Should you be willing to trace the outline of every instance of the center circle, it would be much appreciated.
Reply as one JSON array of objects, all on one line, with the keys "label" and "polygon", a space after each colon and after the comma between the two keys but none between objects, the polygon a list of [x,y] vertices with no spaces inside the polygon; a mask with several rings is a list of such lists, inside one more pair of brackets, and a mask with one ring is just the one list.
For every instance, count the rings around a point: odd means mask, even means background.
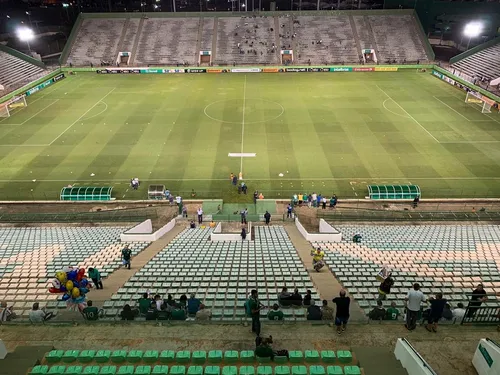
[{"label": "center circle", "polygon": [[204,109],[204,114],[210,119],[224,123],[235,124],[243,124],[241,123],[250,124],[261,123],[271,121],[276,119],[283,115],[284,111],[284,107],[279,103],[265,99],[254,98],[226,99],[213,102],[207,105]]}]

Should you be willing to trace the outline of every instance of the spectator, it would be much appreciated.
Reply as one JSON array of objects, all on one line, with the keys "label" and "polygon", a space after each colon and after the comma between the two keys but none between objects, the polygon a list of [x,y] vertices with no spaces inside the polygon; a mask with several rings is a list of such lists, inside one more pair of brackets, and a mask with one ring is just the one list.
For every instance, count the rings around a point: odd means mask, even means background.
[{"label": "spectator", "polygon": [[183,309],[186,309],[187,305],[187,296],[184,294],[182,294],[179,300],[179,302],[178,306]]},{"label": "spectator", "polygon": [[269,225],[271,217],[271,215],[267,210],[266,213],[264,215],[266,225]]},{"label": "spectator", "polygon": [[215,228],[216,224],[216,223],[212,220],[209,225],[210,228]]},{"label": "spectator", "polygon": [[291,298],[293,306],[294,305],[296,305],[301,306],[303,302],[303,299],[300,293],[299,292],[298,288],[295,288],[294,291],[294,293]]},{"label": "spectator", "polygon": [[39,307],[39,303],[35,302],[32,307],[32,309],[29,313],[29,320],[33,323],[39,323],[47,321],[55,317],[55,314],[51,312],[46,312],[45,308],[40,309]]},{"label": "spectator", "polygon": [[204,304],[200,304],[198,312],[196,314],[195,320],[210,320],[212,316],[212,314],[210,310],[205,308],[205,306]]},{"label": "spectator", "polygon": [[144,315],[146,314],[150,306],[151,302],[150,298],[148,297],[148,293],[144,293],[142,297],[138,300],[139,308],[140,313]]},{"label": "spectator", "polygon": [[360,233],[356,233],[353,237],[353,242],[356,243],[360,243],[362,238],[362,235]]},{"label": "spectator", "polygon": [[289,305],[292,299],[293,295],[290,293],[289,293],[287,288],[285,287],[284,286],[281,292],[278,296],[278,300],[281,304],[285,305]]},{"label": "spectator", "polygon": [[477,288],[472,292],[472,295],[469,302],[468,309],[467,318],[471,318],[475,315],[481,304],[487,300],[486,293],[482,284],[478,284]]},{"label": "spectator", "polygon": [[104,312],[102,309],[100,310],[96,307],[93,306],[93,301],[89,300],[87,303],[87,307],[86,307],[82,310],[82,314],[86,320],[93,321],[95,321],[99,319],[99,314],[100,312]]},{"label": "spectator", "polygon": [[426,329],[430,332],[437,332],[437,324],[439,320],[443,317],[443,311],[447,301],[446,299],[443,299],[442,293],[437,293],[435,298],[429,298],[430,306],[430,312],[428,320],[428,324],[426,325]]},{"label": "spectator", "polygon": [[283,320],[283,312],[279,310],[279,306],[278,304],[274,304],[272,310],[270,310],[267,316],[269,320]]},{"label": "spectator", "polygon": [[320,307],[315,305],[315,301],[312,299],[311,298],[310,304],[307,309],[307,320],[321,320],[322,318],[321,310]]},{"label": "spectator", "polygon": [[326,197],[323,197],[322,200],[322,208],[323,210],[326,209],[327,200]]},{"label": "spectator", "polygon": [[321,193],[317,195],[317,207],[319,208],[322,201],[322,197]]},{"label": "spectator", "polygon": [[246,209],[242,209],[240,213],[241,219],[241,224],[247,224],[247,211]]},{"label": "spectator", "polygon": [[346,291],[341,289],[339,296],[333,299],[333,302],[336,306],[336,312],[335,323],[337,327],[337,334],[340,335],[346,328],[350,315],[349,311],[350,307],[350,298],[346,296]]},{"label": "spectator", "polygon": [[442,317],[446,320],[447,320],[451,321],[453,318],[453,313],[451,309],[451,307],[449,303],[446,303],[443,312]]},{"label": "spectator", "polygon": [[368,317],[372,320],[382,320],[384,319],[386,315],[386,311],[384,308],[381,300],[377,300],[377,306],[373,308],[373,309],[368,315]]},{"label": "spectator", "polygon": [[303,303],[305,306],[309,306],[311,302],[312,297],[311,290],[307,290],[306,293],[305,297],[304,295]]},{"label": "spectator", "polygon": [[395,302],[391,302],[391,306],[386,310],[386,320],[397,320],[400,314],[399,310],[396,308],[396,304]]},{"label": "spectator", "polygon": [[254,204],[256,204],[258,197],[259,196],[258,191],[254,191],[253,196],[253,200]]},{"label": "spectator", "polygon": [[244,229],[243,227],[240,235],[241,236],[243,241],[245,240],[247,235],[245,227]]},{"label": "spectator", "polygon": [[388,275],[380,285],[379,288],[379,294],[378,299],[379,301],[386,300],[388,294],[390,294],[391,287],[394,285],[394,280],[391,276],[390,272]]},{"label": "spectator", "polygon": [[202,224],[203,220],[203,211],[201,206],[197,209],[198,223],[198,224]]},{"label": "spectator", "polygon": [[122,251],[123,265],[129,269],[131,268],[131,257],[132,253],[127,244]]},{"label": "spectator", "polygon": [[417,282],[413,286],[413,290],[409,291],[405,300],[407,301],[406,316],[406,322],[405,327],[410,331],[415,329],[417,320],[418,314],[420,310],[421,303],[426,301],[424,294],[420,290],[420,286]]},{"label": "spectator", "polygon": [[175,309],[177,305],[175,301],[175,300],[171,294],[168,294],[167,299],[165,302],[165,306],[166,310],[170,312],[174,310]]},{"label": "spectator", "polygon": [[138,314],[138,310],[132,310],[131,306],[128,304],[126,304],[120,314],[121,318],[121,320],[134,320],[135,316],[139,315]]},{"label": "spectator", "polygon": [[252,332],[253,332],[258,336],[260,336],[261,325],[260,322],[260,311],[262,307],[261,303],[258,299],[258,293],[255,289],[251,291],[251,295],[249,300],[249,304],[252,320]]},{"label": "spectator", "polygon": [[158,311],[156,307],[156,302],[154,301],[150,301],[150,304],[146,313],[146,320],[157,320],[158,316]]},{"label": "spectator", "polygon": [[154,302],[155,300],[157,310],[160,311],[162,309],[163,301],[161,300],[161,296],[157,294],[157,295],[154,296]]},{"label": "spectator", "polygon": [[101,276],[99,271],[98,270],[98,269],[90,267],[88,271],[89,271],[89,276],[92,280],[97,289],[103,289],[103,286]]},{"label": "spectator", "polygon": [[195,229],[196,227],[196,225],[193,219],[192,221],[191,219],[190,223],[190,227],[191,229]]},{"label": "spectator", "polygon": [[171,315],[171,319],[174,320],[186,320],[186,310],[180,305],[179,305],[172,311]]},{"label": "spectator", "polygon": [[316,207],[317,201],[317,194],[314,192],[313,191],[312,198],[312,203],[313,207]]},{"label": "spectator", "polygon": [[182,215],[185,219],[186,218],[188,217],[188,213],[187,208],[186,206],[183,206],[182,211]]},{"label": "spectator", "polygon": [[1,309],[0,310],[0,322],[5,322],[10,321],[18,317],[17,316],[13,311],[13,309],[10,305],[9,308],[4,300],[0,305]]},{"label": "spectator", "polygon": [[268,338],[264,338],[256,349],[255,352],[256,357],[261,358],[269,358],[273,361],[275,354],[271,346],[270,347],[270,342]]},{"label": "spectator", "polygon": [[328,302],[327,300],[323,300],[322,303],[322,310],[321,308],[322,316],[322,320],[333,320],[334,309],[328,306]]},{"label": "spectator", "polygon": [[187,302],[187,311],[189,315],[192,315],[196,314],[199,310],[201,305],[201,301],[199,299],[195,298],[195,294],[193,292],[190,296],[190,297]]},{"label": "spectator", "polygon": [[292,218],[292,212],[293,208],[292,208],[291,204],[288,204],[287,209],[287,218]]},{"label": "spectator", "polygon": [[455,318],[457,322],[461,322],[465,315],[466,311],[466,310],[464,307],[463,303],[458,303],[457,306],[457,308],[453,309],[453,317]]}]

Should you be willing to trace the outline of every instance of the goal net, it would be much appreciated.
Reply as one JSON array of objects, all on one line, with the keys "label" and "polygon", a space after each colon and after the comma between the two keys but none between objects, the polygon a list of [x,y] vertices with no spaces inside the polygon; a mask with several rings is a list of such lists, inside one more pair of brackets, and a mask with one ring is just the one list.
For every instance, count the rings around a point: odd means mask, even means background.
[{"label": "goal net", "polygon": [[17,109],[22,108],[27,106],[27,103],[24,95],[16,97],[14,97],[6,102],[0,104],[0,117],[10,117],[14,110]]},{"label": "goal net", "polygon": [[484,113],[491,113],[491,107],[496,103],[492,100],[480,94],[475,92],[469,91],[466,95],[465,103],[468,104],[477,105],[481,107],[482,108],[481,112]]}]

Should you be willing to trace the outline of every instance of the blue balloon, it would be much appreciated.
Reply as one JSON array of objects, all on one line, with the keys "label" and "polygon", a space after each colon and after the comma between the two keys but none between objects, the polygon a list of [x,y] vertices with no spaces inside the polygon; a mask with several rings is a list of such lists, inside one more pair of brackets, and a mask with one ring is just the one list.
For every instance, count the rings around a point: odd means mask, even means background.
[{"label": "blue balloon", "polygon": [[68,272],[67,277],[68,280],[75,281],[77,277],[78,273],[76,270],[75,270]]},{"label": "blue balloon", "polygon": [[77,298],[72,300],[72,302],[76,303],[74,304],[79,304],[84,302],[85,300],[85,296],[81,296]]},{"label": "blue balloon", "polygon": [[80,294],[83,295],[84,295],[89,292],[89,289],[85,288],[80,288]]},{"label": "blue balloon", "polygon": [[66,300],[70,299],[70,295],[66,294],[65,293],[62,297],[62,301],[68,301]]},{"label": "blue balloon", "polygon": [[84,288],[86,288],[88,284],[88,280],[86,279],[82,279],[80,282],[80,286]]},{"label": "blue balloon", "polygon": [[79,288],[80,287],[79,282],[75,280],[76,281],[73,281],[74,288],[75,287]]},{"label": "blue balloon", "polygon": [[61,285],[60,290],[62,292],[66,292],[67,291],[66,287]]}]

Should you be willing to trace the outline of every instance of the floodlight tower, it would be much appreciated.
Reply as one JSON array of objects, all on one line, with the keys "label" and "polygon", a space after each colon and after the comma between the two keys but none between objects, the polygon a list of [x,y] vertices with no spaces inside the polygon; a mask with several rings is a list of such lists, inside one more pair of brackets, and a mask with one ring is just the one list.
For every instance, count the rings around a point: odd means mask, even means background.
[{"label": "floodlight tower", "polygon": [[33,30],[27,27],[22,27],[17,30],[17,35],[20,40],[26,42],[30,53],[31,55],[30,41],[32,41],[33,40],[35,36]]},{"label": "floodlight tower", "polygon": [[476,37],[480,35],[483,29],[483,25],[479,22],[470,22],[465,26],[464,31],[464,35],[470,39],[468,39],[467,50],[468,50],[470,45],[471,39]]}]

